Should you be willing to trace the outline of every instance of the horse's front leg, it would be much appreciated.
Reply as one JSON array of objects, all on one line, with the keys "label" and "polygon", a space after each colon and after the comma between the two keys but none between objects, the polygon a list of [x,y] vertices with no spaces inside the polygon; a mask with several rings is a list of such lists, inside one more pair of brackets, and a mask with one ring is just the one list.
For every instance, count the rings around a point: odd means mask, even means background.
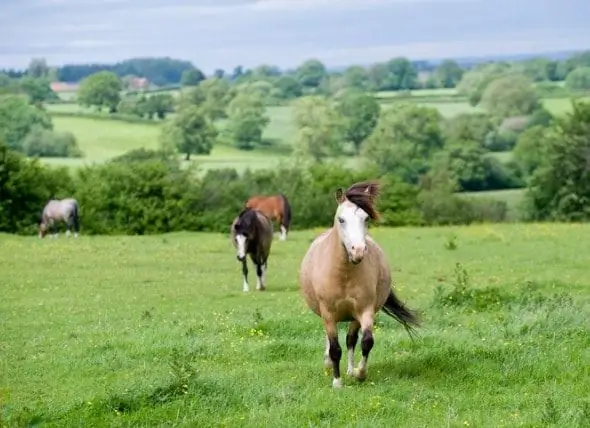
[{"label": "horse's front leg", "polygon": [[372,331],[374,323],[374,314],[372,311],[368,311],[363,314],[360,324],[362,333],[361,344],[362,358],[357,368],[353,369],[353,376],[359,380],[365,380],[367,376],[367,362],[369,354],[374,344],[374,340]]},{"label": "horse's front leg", "polygon": [[348,354],[347,365],[347,375],[353,375],[354,369],[354,353],[356,345],[358,341],[358,336],[361,325],[358,321],[354,320],[350,322],[346,338],[346,342]]},{"label": "horse's front leg", "polygon": [[342,386],[340,371],[340,362],[342,354],[342,350],[338,341],[338,336],[337,323],[335,322],[330,314],[322,314],[323,320],[329,347],[328,352],[332,364],[333,374],[332,387],[337,388],[343,387]]},{"label": "horse's front leg", "polygon": [[262,263],[256,262],[257,284],[256,289],[261,291],[266,289],[265,283],[265,279],[266,263]]},{"label": "horse's front leg", "polygon": [[248,272],[247,261],[245,257],[242,263],[243,283],[243,290],[244,292],[248,292],[249,290],[248,277]]}]

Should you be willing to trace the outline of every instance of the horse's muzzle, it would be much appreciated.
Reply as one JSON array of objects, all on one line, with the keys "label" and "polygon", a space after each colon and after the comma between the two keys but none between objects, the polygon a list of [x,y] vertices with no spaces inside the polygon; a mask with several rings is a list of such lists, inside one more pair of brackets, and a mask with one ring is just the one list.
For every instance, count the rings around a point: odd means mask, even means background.
[{"label": "horse's muzzle", "polygon": [[358,247],[353,246],[351,249],[348,253],[349,260],[352,264],[356,265],[358,264],[363,260],[367,250],[367,245],[363,245]]},{"label": "horse's muzzle", "polygon": [[243,257],[239,255],[236,256],[236,257],[239,262],[243,262],[244,261],[246,257],[244,255]]}]

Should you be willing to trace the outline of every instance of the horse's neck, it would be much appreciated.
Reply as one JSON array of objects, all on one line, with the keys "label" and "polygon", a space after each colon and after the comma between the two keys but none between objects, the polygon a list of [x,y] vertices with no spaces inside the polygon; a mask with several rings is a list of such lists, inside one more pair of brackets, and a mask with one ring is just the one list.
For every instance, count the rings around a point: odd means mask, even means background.
[{"label": "horse's neck", "polygon": [[350,270],[353,265],[349,263],[345,249],[340,239],[335,225],[329,232],[325,243],[330,247],[330,256],[326,263],[330,264],[330,269],[333,271],[345,274]]}]

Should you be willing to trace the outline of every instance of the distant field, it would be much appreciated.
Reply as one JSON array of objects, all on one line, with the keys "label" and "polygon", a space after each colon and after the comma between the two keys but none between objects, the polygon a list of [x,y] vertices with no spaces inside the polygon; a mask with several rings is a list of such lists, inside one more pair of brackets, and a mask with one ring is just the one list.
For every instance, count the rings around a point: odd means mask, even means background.
[{"label": "distant field", "polygon": [[507,190],[488,191],[476,192],[467,192],[457,194],[461,197],[470,198],[484,197],[503,201],[507,203],[507,220],[512,221],[519,221],[522,217],[521,206],[525,192],[525,189],[509,189]]}]

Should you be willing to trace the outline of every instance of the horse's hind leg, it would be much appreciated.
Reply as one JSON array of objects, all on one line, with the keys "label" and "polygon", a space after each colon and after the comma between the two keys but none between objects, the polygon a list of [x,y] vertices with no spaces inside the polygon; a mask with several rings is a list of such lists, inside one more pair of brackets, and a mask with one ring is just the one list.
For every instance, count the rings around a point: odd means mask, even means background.
[{"label": "horse's hind leg", "polygon": [[362,358],[357,368],[353,369],[353,376],[359,380],[364,380],[367,376],[367,362],[369,354],[374,344],[374,340],[372,331],[374,323],[374,312],[367,312],[362,315],[360,326],[362,333],[361,344]]},{"label": "horse's hind leg", "polygon": [[353,375],[354,363],[354,353],[356,345],[358,341],[358,334],[361,326],[359,322],[355,320],[350,322],[348,332],[346,338],[346,342],[348,354],[347,365],[347,375]]},{"label": "horse's hind leg", "polygon": [[73,218],[71,217],[69,217],[66,223],[66,236],[68,239],[71,235],[71,231],[73,223]]},{"label": "horse's hind leg", "polygon": [[243,283],[243,290],[244,292],[248,292],[249,290],[248,277],[248,271],[247,262],[245,258],[242,262]]},{"label": "horse's hind leg", "polygon": [[280,235],[279,239],[282,241],[286,240],[286,235],[287,231],[285,225],[284,227],[283,221],[284,219],[282,215],[279,215],[278,217],[278,221],[280,228]]},{"label": "horse's hind leg", "polygon": [[74,237],[77,238],[79,235],[80,224],[78,214],[75,214],[73,217],[72,221],[74,233]]}]

